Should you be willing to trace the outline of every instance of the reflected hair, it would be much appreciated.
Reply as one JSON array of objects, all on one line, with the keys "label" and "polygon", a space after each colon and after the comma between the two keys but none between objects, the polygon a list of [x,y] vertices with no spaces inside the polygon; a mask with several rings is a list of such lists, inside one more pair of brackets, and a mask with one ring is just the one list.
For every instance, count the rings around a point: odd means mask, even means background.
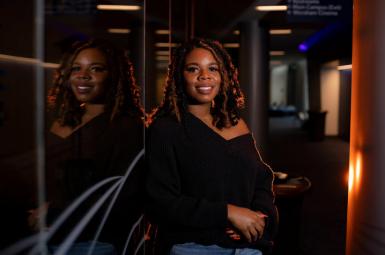
[{"label": "reflected hair", "polygon": [[161,116],[175,114],[180,122],[187,111],[188,99],[185,89],[185,80],[183,75],[185,67],[185,61],[186,57],[193,49],[200,48],[207,50],[212,53],[218,63],[221,77],[221,82],[219,91],[212,103],[211,112],[213,119],[213,125],[220,129],[236,125],[240,117],[239,110],[244,107],[244,97],[239,85],[238,76],[238,72],[233,64],[230,56],[219,42],[210,39],[194,38],[174,50],[171,61],[169,65],[165,84],[163,100],[159,107],[155,109],[151,115],[150,122]]},{"label": "reflected hair", "polygon": [[92,39],[87,41],[79,42],[74,43],[69,51],[63,57],[59,67],[54,76],[53,86],[48,93],[48,109],[52,112],[54,119],[58,121],[61,125],[66,126],[75,127],[81,123],[81,119],[84,113],[84,107],[76,98],[71,88],[69,80],[71,73],[72,64],[78,54],[83,50],[92,48],[100,50],[106,57],[109,74],[108,84],[105,99],[105,110],[110,116],[110,121],[116,117],[122,115],[129,115],[143,117],[144,113],[141,103],[140,97],[141,97],[139,88],[134,77],[134,69],[125,51],[114,46],[110,42],[100,39]]}]

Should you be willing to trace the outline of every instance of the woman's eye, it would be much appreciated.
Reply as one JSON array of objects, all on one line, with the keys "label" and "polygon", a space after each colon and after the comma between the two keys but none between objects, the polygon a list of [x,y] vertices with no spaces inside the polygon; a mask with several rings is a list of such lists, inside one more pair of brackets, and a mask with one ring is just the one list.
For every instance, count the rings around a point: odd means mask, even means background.
[{"label": "woman's eye", "polygon": [[91,66],[91,71],[98,72],[102,72],[106,70],[106,68],[101,66],[93,66],[92,68]]},{"label": "woman's eye", "polygon": [[80,70],[80,67],[78,66],[75,66],[71,67],[70,71],[71,69],[71,72],[76,72]]},{"label": "woman's eye", "polygon": [[191,72],[192,73],[197,71],[199,69],[197,67],[189,66],[191,67],[187,67],[186,70],[187,72]]},{"label": "woman's eye", "polygon": [[215,72],[219,71],[219,68],[214,66],[209,68],[210,71]]}]

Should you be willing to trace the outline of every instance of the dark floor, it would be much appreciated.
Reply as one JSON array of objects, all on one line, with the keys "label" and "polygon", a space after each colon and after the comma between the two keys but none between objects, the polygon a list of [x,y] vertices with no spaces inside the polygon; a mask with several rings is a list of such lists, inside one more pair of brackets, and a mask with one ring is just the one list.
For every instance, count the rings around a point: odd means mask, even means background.
[{"label": "dark floor", "polygon": [[302,206],[300,221],[299,248],[298,255],[345,255],[345,239],[347,196],[347,180],[349,149],[349,143],[336,137],[326,137],[324,141],[320,142],[311,142],[308,138],[307,133],[300,128],[300,123],[294,117],[270,118],[270,130],[269,145],[265,153],[265,160],[270,164],[274,171],[279,171],[306,176],[312,182],[312,187],[305,193]]}]

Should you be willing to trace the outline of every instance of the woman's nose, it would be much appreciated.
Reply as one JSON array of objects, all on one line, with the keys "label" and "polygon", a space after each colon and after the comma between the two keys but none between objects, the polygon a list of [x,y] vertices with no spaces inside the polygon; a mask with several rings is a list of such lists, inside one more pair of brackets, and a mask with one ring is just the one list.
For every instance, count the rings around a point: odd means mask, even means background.
[{"label": "woman's nose", "polygon": [[204,70],[201,70],[199,77],[199,78],[204,80],[207,79],[211,79],[210,73],[206,70],[202,69]]},{"label": "woman's nose", "polygon": [[83,80],[89,80],[90,78],[90,76],[87,70],[80,70],[77,75],[77,78]]}]

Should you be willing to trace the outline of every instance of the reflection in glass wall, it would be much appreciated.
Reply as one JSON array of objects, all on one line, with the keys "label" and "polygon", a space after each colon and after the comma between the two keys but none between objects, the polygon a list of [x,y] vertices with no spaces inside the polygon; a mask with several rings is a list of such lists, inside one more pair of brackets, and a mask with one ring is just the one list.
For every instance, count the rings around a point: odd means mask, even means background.
[{"label": "reflection in glass wall", "polygon": [[[101,1],[97,0],[65,1],[11,1],[2,3],[0,14],[2,40],[0,44],[0,125],[1,199],[2,203],[0,251],[11,254],[19,254],[23,249],[38,253],[75,253],[89,249],[95,253],[102,250],[112,254],[135,251],[142,240],[144,227],[140,217],[142,213],[143,141],[144,129],[141,90],[143,79],[143,17],[144,5],[142,1]],[[42,185],[38,185],[37,158],[45,155]],[[36,83],[37,67],[43,68],[44,79],[38,85],[44,85],[41,91]],[[37,108],[35,94],[47,99],[44,107]],[[43,21],[44,36],[36,38],[39,25],[38,20]],[[44,117],[42,130],[36,130],[39,114]],[[43,153],[36,150],[42,141],[45,146]],[[36,16],[36,8],[42,9],[42,15]],[[138,225],[135,231],[130,232],[134,225]],[[39,47],[43,49],[42,54],[38,54]],[[40,138],[35,134],[43,134]]]},{"label": "reflection in glass wall", "polygon": [[[69,250],[76,242],[78,249],[103,249],[131,254],[141,243],[146,222],[136,221],[142,200],[140,190],[142,160],[143,128],[135,102],[139,96],[147,114],[161,102],[166,75],[172,49],[194,36],[219,40],[229,52],[235,65],[239,68],[240,82],[248,104],[244,113],[263,156],[276,171],[283,171],[290,177],[306,177],[312,181],[314,189],[305,195],[303,211],[296,211],[296,220],[281,218],[281,231],[278,239],[284,240],[278,247],[276,254],[281,250],[299,250],[311,255],[313,251],[344,251],[346,188],[342,177],[347,166],[350,106],[350,82],[351,68],[340,73],[342,80],[332,80],[340,84],[338,132],[347,141],[331,140],[308,144],[308,136],[315,132],[318,138],[326,138],[317,117],[323,107],[320,70],[325,63],[337,60],[342,64],[351,64],[351,22],[348,17],[336,16],[337,21],[326,19],[297,21],[288,19],[286,11],[260,11],[257,5],[261,2],[280,5],[290,1],[173,0],[37,0],[33,1],[11,0],[0,4],[0,160],[0,193],[2,204],[0,212],[0,252],[13,244],[10,254],[19,254],[23,249],[39,252],[46,247],[48,252]],[[61,214],[92,187],[96,188],[65,221],[61,221]],[[38,185],[37,158],[45,155],[43,176],[44,185]],[[124,171],[137,156],[138,164],[122,189]],[[338,233],[333,242],[327,239],[328,235],[316,235],[320,221],[323,226],[322,232]],[[47,99],[44,107],[38,109],[35,97],[37,93]],[[36,39],[38,18],[43,21],[44,34]],[[38,112],[44,117],[44,128],[36,129]],[[148,246],[138,249],[139,253],[151,254],[152,244],[151,240]],[[118,190],[122,193],[111,211],[109,205]],[[38,67],[43,68],[44,82],[37,83]],[[138,230],[132,232],[131,241],[126,242],[133,223],[138,223]],[[43,142],[45,146],[43,155],[36,150],[38,142]],[[96,213],[89,221],[82,219],[91,209]],[[36,17],[35,10],[38,1],[44,14]],[[339,206],[330,207],[330,202],[325,197],[333,197]],[[39,47],[43,49],[41,63],[36,59]],[[325,178],[321,174],[336,176],[335,183],[330,183],[331,178]],[[316,187],[330,187],[328,195]],[[110,42],[88,41],[94,38],[102,38]],[[89,244],[96,234],[100,243]],[[76,41],[88,42],[72,48]],[[110,211],[110,217],[104,221],[104,213]],[[335,153],[336,143],[343,153]],[[105,222],[105,227],[99,232],[100,222]],[[280,209],[281,215],[289,215],[284,209]],[[351,10],[351,1],[341,0],[348,5]],[[141,95],[137,94],[136,86],[141,89]],[[315,214],[315,206],[322,207]],[[38,85],[45,87],[37,92]],[[324,208],[334,209],[325,213]],[[38,239],[43,246],[36,246]],[[43,199],[39,202],[39,190]],[[36,134],[43,134],[38,140]],[[78,226],[80,231],[72,232]]]}]

